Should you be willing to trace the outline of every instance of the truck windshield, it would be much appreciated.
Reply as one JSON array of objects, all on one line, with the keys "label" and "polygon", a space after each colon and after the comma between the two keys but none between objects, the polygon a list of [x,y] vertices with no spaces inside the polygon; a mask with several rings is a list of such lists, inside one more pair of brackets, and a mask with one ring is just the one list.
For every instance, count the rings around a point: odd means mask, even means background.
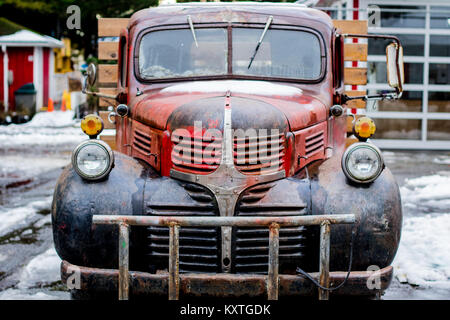
[{"label": "truck windshield", "polygon": [[223,75],[227,73],[227,30],[216,28],[212,29],[198,28],[195,31],[197,43],[195,41],[190,29],[171,30],[157,31],[146,34],[141,40],[139,56],[139,64],[140,76],[145,79],[165,78],[199,76]]},{"label": "truck windshield", "polygon": [[139,48],[139,71],[141,79],[154,80],[168,78],[225,75],[229,74],[228,61],[228,55],[232,53],[232,74],[265,77],[288,78],[306,80],[318,79],[321,73],[321,49],[318,37],[312,33],[293,30],[269,29],[265,35],[252,63],[249,68],[249,63],[262,32],[261,28],[239,28],[232,29],[232,52],[228,52],[227,28],[195,28],[195,39],[190,29],[166,30],[150,32],[143,36]]},{"label": "truck windshield", "polygon": [[255,56],[254,60],[249,68],[249,61],[253,54],[258,41],[261,35],[261,29],[239,28],[233,28],[233,73],[240,75],[248,75],[268,77],[291,78],[310,80],[319,78],[321,70],[321,56],[319,39],[314,34],[302,31],[284,30],[268,30]]}]

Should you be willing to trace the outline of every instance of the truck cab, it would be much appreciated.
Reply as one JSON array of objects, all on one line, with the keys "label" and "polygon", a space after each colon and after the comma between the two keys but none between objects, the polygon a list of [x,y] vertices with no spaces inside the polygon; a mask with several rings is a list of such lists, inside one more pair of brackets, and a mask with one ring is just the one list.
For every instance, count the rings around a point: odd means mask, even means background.
[{"label": "truck cab", "polygon": [[[65,168],[56,186],[52,209],[52,218],[55,247],[62,260],[62,280],[68,280],[75,269],[81,275],[80,286],[72,291],[75,296],[118,292],[121,298],[137,295],[202,296],[305,296],[352,295],[367,296],[378,295],[388,288],[392,275],[392,263],[400,240],[402,217],[399,189],[379,150],[369,139],[375,131],[375,123],[366,116],[353,121],[353,134],[359,141],[349,145],[347,138],[347,111],[350,100],[396,99],[401,96],[403,74],[401,45],[395,37],[387,48],[388,80],[394,91],[374,96],[348,96],[344,90],[344,38],[377,36],[343,34],[326,13],[294,4],[233,3],[172,5],[140,10],[133,15],[118,37],[117,94],[110,96],[88,90],[96,78],[96,67],[89,67],[84,88],[85,93],[115,99],[118,104],[109,116],[116,129],[115,150],[98,138],[104,124],[97,115],[89,115],[82,120],[82,129],[90,137],[74,149],[71,164]],[[375,287],[368,284],[374,276],[380,281]]]}]

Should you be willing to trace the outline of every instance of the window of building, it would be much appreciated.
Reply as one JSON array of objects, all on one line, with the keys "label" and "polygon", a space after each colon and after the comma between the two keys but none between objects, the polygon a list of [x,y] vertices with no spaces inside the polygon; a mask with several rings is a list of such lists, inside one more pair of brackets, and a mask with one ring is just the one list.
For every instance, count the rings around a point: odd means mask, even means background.
[{"label": "window of building", "polygon": [[[369,27],[369,33],[396,35],[400,40],[404,49],[404,58],[405,82],[403,95],[400,100],[367,102],[367,114],[376,120],[377,126],[377,132],[373,139],[379,140],[382,147],[397,146],[416,148],[425,148],[431,144],[435,148],[450,149],[450,2],[446,5],[433,5],[433,1],[415,6],[400,0],[392,0],[387,6],[385,1],[379,0],[360,0],[360,7],[364,9],[374,5],[380,7],[380,27]],[[370,94],[391,90],[386,84],[385,46],[387,41],[369,39],[368,58],[368,78],[367,90]]]}]

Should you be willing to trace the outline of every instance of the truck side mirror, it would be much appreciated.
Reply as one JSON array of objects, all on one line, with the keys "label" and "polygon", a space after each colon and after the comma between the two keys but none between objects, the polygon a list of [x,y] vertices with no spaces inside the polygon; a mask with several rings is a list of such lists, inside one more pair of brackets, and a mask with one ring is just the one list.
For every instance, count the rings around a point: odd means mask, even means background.
[{"label": "truck side mirror", "polygon": [[83,81],[83,92],[84,92],[88,91],[86,90],[88,86],[91,87],[95,84],[96,80],[96,66],[92,63],[90,63],[86,71]]},{"label": "truck side mirror", "polygon": [[387,75],[387,79],[389,86],[396,89],[399,94],[403,91],[404,77],[403,54],[403,50],[402,46],[401,46],[396,43],[390,43],[386,48]]}]

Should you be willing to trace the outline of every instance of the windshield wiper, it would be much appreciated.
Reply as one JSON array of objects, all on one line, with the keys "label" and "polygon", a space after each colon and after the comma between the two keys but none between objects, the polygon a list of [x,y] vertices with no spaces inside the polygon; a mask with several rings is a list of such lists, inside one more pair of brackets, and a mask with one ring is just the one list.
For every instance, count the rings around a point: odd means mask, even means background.
[{"label": "windshield wiper", "polygon": [[198,48],[198,44],[195,32],[193,23],[190,15],[188,15],[187,18],[190,28],[193,38],[195,42],[196,47]]},{"label": "windshield wiper", "polygon": [[258,42],[253,55],[250,60],[248,67],[249,70],[250,68],[252,63],[263,41],[265,35],[269,27],[273,20],[273,16],[269,16],[262,34]]}]

